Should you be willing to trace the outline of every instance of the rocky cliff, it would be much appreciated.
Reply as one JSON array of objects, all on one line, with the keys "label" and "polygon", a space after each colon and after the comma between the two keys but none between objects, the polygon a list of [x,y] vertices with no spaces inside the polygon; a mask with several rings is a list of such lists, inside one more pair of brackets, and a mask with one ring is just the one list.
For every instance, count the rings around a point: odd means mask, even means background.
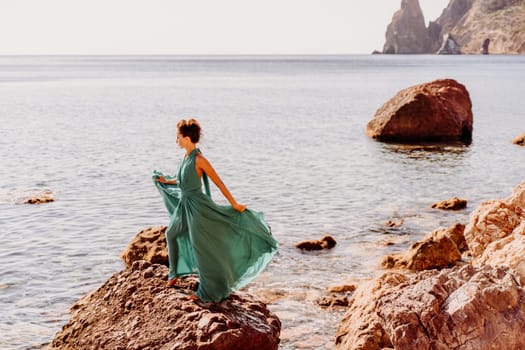
[{"label": "rocky cliff", "polygon": [[[453,37],[457,47],[452,53],[476,54],[480,53],[503,54],[525,54],[525,0],[451,0],[440,16],[434,21],[430,21],[428,26],[424,26],[424,18],[418,0],[402,0],[401,9],[394,14],[392,21],[387,28],[386,37],[383,53],[396,54],[427,54],[438,53],[443,46],[445,38]],[[448,49],[441,53],[451,53]]]}]

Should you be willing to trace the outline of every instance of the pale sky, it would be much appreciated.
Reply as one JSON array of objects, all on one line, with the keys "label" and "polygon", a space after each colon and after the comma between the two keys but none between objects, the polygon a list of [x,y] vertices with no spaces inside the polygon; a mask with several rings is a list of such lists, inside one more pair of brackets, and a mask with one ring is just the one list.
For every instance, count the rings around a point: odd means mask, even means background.
[{"label": "pale sky", "polygon": [[[381,51],[385,39],[384,34],[394,12],[400,8],[401,0],[172,0],[0,0],[0,55],[11,54],[222,54],[344,54],[369,53],[376,49]],[[427,23],[439,16],[450,0],[419,0]]]}]

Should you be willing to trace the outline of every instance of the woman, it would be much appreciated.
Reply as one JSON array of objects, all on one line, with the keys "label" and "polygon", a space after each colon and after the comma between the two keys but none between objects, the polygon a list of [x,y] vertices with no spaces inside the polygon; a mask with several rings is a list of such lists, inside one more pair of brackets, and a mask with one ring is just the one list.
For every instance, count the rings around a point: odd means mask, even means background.
[{"label": "woman", "polygon": [[[177,144],[187,152],[180,165],[176,177],[168,177],[155,170],[153,177],[170,215],[170,219],[166,234],[169,263],[169,274],[167,286],[174,286],[179,276],[197,273],[200,280],[198,289],[191,299],[218,302],[228,297],[233,291],[242,287],[255,278],[267,265],[278,248],[277,242],[271,235],[269,227],[264,220],[262,214],[248,209],[236,201],[208,161],[196,146],[200,139],[201,127],[195,119],[180,121],[177,125]],[[211,199],[208,182],[208,177],[216,184],[231,206],[219,206]],[[203,181],[206,193],[201,192]]]}]

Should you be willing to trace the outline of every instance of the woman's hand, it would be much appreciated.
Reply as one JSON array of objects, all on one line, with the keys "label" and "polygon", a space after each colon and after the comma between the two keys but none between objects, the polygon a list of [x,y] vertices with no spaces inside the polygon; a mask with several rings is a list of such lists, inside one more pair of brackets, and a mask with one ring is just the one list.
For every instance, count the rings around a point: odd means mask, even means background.
[{"label": "woman's hand", "polygon": [[243,204],[235,203],[235,204],[231,206],[237,211],[242,213],[242,212],[246,210],[247,206]]},{"label": "woman's hand", "polygon": [[171,180],[167,180],[164,176],[159,176],[156,180],[161,183],[163,184],[167,184],[176,185],[177,183],[176,179]]}]

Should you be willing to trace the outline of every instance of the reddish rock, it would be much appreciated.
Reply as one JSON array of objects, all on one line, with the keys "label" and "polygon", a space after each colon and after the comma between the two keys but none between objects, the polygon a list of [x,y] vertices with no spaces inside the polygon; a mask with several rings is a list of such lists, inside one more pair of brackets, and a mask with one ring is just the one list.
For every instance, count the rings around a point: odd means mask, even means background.
[{"label": "reddish rock", "polygon": [[[337,350],[358,350],[391,348],[409,350],[432,349],[473,349],[482,350],[497,349],[506,350],[525,348],[525,339],[522,335],[525,324],[525,293],[509,270],[487,266],[476,268],[470,265],[440,271],[434,270],[421,272],[409,279],[401,275],[387,274],[365,285],[359,287],[350,302],[350,307],[339,326],[336,339]],[[386,284],[385,280],[394,280],[395,283]]]},{"label": "reddish rock", "polygon": [[512,142],[517,145],[521,146],[525,146],[525,133],[522,133],[524,134],[518,136],[515,138],[514,138]]},{"label": "reddish rock", "polygon": [[472,106],[469,94],[465,86],[451,79],[442,79],[410,87],[400,91],[391,99],[378,109],[373,119],[368,123],[366,132],[368,136],[381,141],[409,142],[430,141],[461,141],[467,144],[471,143],[473,121]]},{"label": "reddish rock", "polygon": [[303,250],[317,250],[330,249],[336,246],[336,240],[330,235],[326,235],[321,238],[321,240],[309,240],[296,243],[296,248]]},{"label": "reddish rock", "polygon": [[281,324],[278,318],[267,309],[265,304],[244,293],[234,293],[226,300],[220,303],[212,303],[194,302],[187,299],[189,291],[181,288],[197,287],[191,277],[183,280],[180,288],[165,288],[168,271],[167,267],[138,260],[128,269],[112,276],[103,286],[79,300],[71,309],[71,319],[56,335],[48,349],[154,349],[209,350],[254,349],[269,350],[278,348]]},{"label": "reddish rock", "polygon": [[465,226],[460,224],[455,224],[448,228],[436,230],[425,236],[422,241],[412,244],[407,252],[402,254],[390,254],[385,256],[381,263],[382,267],[387,268],[405,268],[411,270],[418,271],[428,269],[446,267],[450,266],[456,262],[461,260],[461,251],[467,248],[463,233]]},{"label": "reddish rock", "polygon": [[432,204],[432,208],[447,210],[458,210],[466,208],[467,204],[467,200],[461,199],[457,197],[453,197],[449,199],[439,202]]},{"label": "reddish rock", "polygon": [[337,349],[366,350],[380,350],[387,347],[391,347],[392,343],[383,329],[376,305],[379,298],[393,288],[398,285],[405,283],[409,279],[405,275],[394,272],[389,272],[376,279],[360,285],[349,300],[349,306],[348,310],[340,323],[336,336],[336,343]]},{"label": "reddish rock", "polygon": [[121,257],[129,268],[135,261],[144,260],[156,264],[161,264],[169,266],[168,262],[167,247],[165,236],[166,226],[160,226],[146,229],[139,232],[131,242],[130,242],[121,255]]},{"label": "reddish rock", "polygon": [[502,200],[494,200],[483,202],[471,215],[469,224],[465,227],[465,237],[470,248],[474,265],[479,266],[487,264],[493,266],[507,266],[516,271],[521,282],[525,284],[525,260],[523,256],[525,249],[525,182],[515,188],[510,196]]}]

